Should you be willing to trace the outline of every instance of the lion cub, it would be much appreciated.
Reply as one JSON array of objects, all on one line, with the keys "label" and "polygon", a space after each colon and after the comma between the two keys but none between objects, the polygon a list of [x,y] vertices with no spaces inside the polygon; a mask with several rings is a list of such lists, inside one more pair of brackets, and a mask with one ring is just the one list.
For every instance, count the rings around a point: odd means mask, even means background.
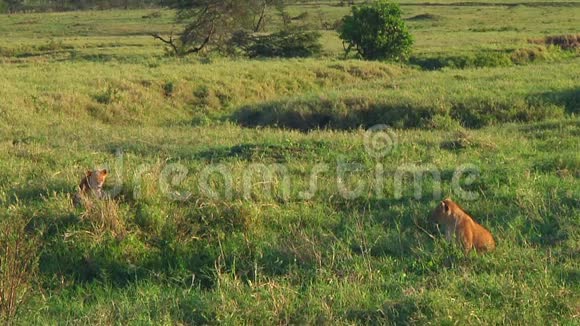
[{"label": "lion cub", "polygon": [[435,223],[443,225],[446,235],[447,240],[450,241],[455,233],[456,238],[463,246],[465,253],[469,252],[474,248],[481,253],[495,249],[495,242],[491,233],[481,225],[474,221],[472,217],[467,214],[461,207],[449,198],[441,201],[432,214],[431,218]]},{"label": "lion cub", "polygon": [[91,195],[99,199],[103,197],[102,187],[109,172],[105,169],[100,170],[92,170],[87,171],[85,175],[82,179],[78,187],[78,190],[73,200],[74,205],[78,207],[81,204],[83,196]]}]

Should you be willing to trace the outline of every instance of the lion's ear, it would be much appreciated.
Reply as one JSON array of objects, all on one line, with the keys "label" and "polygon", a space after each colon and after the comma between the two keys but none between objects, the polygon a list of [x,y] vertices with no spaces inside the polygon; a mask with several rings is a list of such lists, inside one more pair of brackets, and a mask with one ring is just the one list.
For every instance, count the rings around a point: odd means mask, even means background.
[{"label": "lion's ear", "polygon": [[100,171],[103,176],[106,176],[108,173],[107,169],[103,169]]},{"label": "lion's ear", "polygon": [[93,171],[89,170],[86,171],[86,176],[89,177],[92,175]]},{"label": "lion's ear", "polygon": [[449,207],[445,201],[443,201],[441,202],[441,206],[446,214],[447,213],[449,212]]}]

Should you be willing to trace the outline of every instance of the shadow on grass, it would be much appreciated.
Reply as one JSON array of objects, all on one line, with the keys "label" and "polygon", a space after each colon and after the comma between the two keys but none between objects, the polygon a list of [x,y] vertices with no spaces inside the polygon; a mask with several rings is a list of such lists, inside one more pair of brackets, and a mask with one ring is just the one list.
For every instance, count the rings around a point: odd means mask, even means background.
[{"label": "shadow on grass", "polygon": [[[241,235],[251,226],[248,218],[242,219],[245,214],[243,208],[226,203],[222,206],[216,207],[211,205],[190,209],[178,217],[169,218],[165,216],[163,225],[157,230],[141,226],[138,220],[139,210],[134,217],[132,211],[119,213],[120,223],[133,232],[126,233],[106,231],[100,223],[100,211],[93,220],[72,215],[67,218],[39,218],[35,226],[51,232],[45,232],[45,245],[40,261],[40,271],[47,286],[58,287],[58,283],[64,281],[83,284],[87,283],[104,282],[121,287],[143,280],[151,279],[181,283],[189,287],[195,286],[203,289],[212,288],[217,281],[216,264],[220,261],[220,272],[234,272],[242,278],[251,274],[255,260],[254,254],[248,251]],[[119,211],[132,210],[129,206]],[[218,240],[223,235],[227,235],[226,239]]]},{"label": "shadow on grass", "polygon": [[580,137],[580,121],[576,120],[570,120],[564,121],[558,120],[560,121],[553,121],[543,122],[532,124],[521,125],[518,129],[527,136],[540,139],[553,138],[559,138],[562,134],[566,134],[572,137]]},{"label": "shadow on grass", "polygon": [[509,122],[531,122],[564,117],[566,113],[575,113],[577,109],[577,91],[570,91],[558,96],[544,96],[545,100],[539,101],[535,96],[527,100],[519,98],[507,98],[503,99],[470,97],[459,100],[450,100],[446,103],[427,103],[416,100],[394,97],[339,96],[330,98],[310,97],[269,102],[242,107],[231,116],[232,120],[245,127],[274,127],[290,129],[306,132],[317,129],[346,130],[370,127],[379,124],[386,124],[392,127],[401,129],[418,128],[433,128],[438,126],[441,121],[455,121],[468,128],[481,128],[486,126]]},{"label": "shadow on grass", "polygon": [[393,104],[389,103],[371,102],[367,98],[336,98],[332,99],[310,98],[286,101],[269,102],[256,105],[243,107],[232,116],[233,120],[245,127],[277,127],[297,130],[305,132],[318,129],[350,130],[362,127],[366,128],[380,123],[384,123],[401,128],[414,128],[427,126],[439,109],[434,107],[415,105],[409,103]]},{"label": "shadow on grass", "polygon": [[318,157],[316,154],[330,147],[330,144],[322,141],[306,141],[294,144],[241,144],[230,147],[225,147],[213,148],[199,152],[194,157],[213,162],[220,162],[230,159],[264,163],[273,162],[282,163],[299,158]]},{"label": "shadow on grass", "polygon": [[394,300],[386,302],[378,309],[363,309],[357,310],[353,309],[346,312],[346,316],[348,320],[356,324],[375,325],[408,325],[413,324],[418,314],[422,315],[429,315],[430,311],[429,307],[410,298],[399,300]]},{"label": "shadow on grass", "polygon": [[100,282],[110,283],[117,287],[124,287],[137,282],[150,279],[181,283],[185,286],[194,286],[205,289],[213,287],[216,281],[215,270],[215,263],[219,255],[219,248],[202,243],[197,245],[162,241],[145,251],[141,250],[144,243],[138,242],[134,239],[121,239],[105,236],[103,240],[97,241],[79,236],[90,234],[71,225],[61,236],[61,240],[56,237],[47,242],[39,263],[40,271],[46,286],[58,288],[60,282],[66,281],[81,284]]},{"label": "shadow on grass", "polygon": [[540,105],[544,103],[549,103],[557,105],[564,107],[567,113],[577,115],[580,113],[580,88],[574,88],[570,89],[564,90],[545,92],[530,95],[528,101],[533,103],[537,103]]},{"label": "shadow on grass", "polygon": [[194,146],[190,146],[186,143],[159,142],[159,143],[141,141],[137,140],[130,140],[126,141],[121,141],[105,144],[101,147],[103,151],[107,151],[111,154],[115,154],[120,152],[129,153],[143,157],[148,157],[155,153],[155,156],[162,157],[176,157],[184,159],[189,159],[194,158],[198,155],[199,149]]},{"label": "shadow on grass", "polygon": [[30,205],[36,203],[40,203],[46,200],[42,197],[50,196],[54,193],[71,193],[75,191],[75,186],[68,183],[51,180],[51,182],[48,182],[42,185],[30,184],[20,186],[16,188],[12,189],[11,196],[7,197],[13,201],[19,200],[17,201]]}]

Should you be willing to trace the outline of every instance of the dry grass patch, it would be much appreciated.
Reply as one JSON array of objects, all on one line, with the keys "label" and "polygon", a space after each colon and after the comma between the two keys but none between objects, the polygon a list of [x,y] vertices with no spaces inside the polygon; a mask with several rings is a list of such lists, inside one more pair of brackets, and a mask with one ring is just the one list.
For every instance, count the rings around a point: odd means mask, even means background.
[{"label": "dry grass patch", "polygon": [[3,220],[0,224],[0,320],[8,324],[12,323],[19,309],[30,295],[34,286],[34,281],[38,267],[38,248],[39,244],[36,236],[29,234],[26,230],[27,221],[18,217],[14,212],[14,207],[8,208],[9,214],[12,218]]},{"label": "dry grass patch", "polygon": [[529,40],[530,43],[550,45],[557,46],[565,50],[574,50],[580,48],[580,34],[570,34],[566,35],[561,35],[547,36],[543,38],[537,39],[533,39]]},{"label": "dry grass patch", "polygon": [[82,221],[86,221],[91,225],[92,233],[95,237],[100,238],[107,232],[109,232],[115,237],[124,237],[127,232],[118,201],[113,199],[97,200],[88,196],[81,196],[82,203],[86,210],[81,216]]}]

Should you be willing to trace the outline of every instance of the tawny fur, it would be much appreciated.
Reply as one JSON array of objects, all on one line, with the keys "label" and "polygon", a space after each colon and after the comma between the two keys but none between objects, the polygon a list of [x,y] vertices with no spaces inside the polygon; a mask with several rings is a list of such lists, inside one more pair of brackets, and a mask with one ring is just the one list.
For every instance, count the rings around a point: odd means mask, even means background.
[{"label": "tawny fur", "polygon": [[78,190],[74,197],[73,202],[75,206],[80,206],[83,196],[91,195],[99,199],[103,197],[102,188],[109,172],[105,169],[100,170],[91,170],[87,171],[85,175],[82,179],[78,187]]},{"label": "tawny fur", "polygon": [[434,222],[443,226],[445,230],[447,240],[452,240],[453,236],[461,243],[466,253],[470,252],[473,248],[480,252],[487,252],[495,249],[495,242],[491,233],[481,225],[474,221],[472,217],[467,214],[461,207],[449,198],[441,201],[433,212],[431,217]]}]

